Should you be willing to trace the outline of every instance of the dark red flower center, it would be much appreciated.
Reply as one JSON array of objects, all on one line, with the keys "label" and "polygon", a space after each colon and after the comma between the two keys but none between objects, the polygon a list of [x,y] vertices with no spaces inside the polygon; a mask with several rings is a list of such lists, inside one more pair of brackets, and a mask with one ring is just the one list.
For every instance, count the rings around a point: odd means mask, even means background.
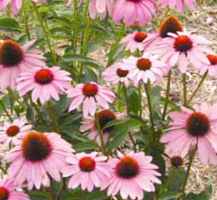
[{"label": "dark red flower center", "polygon": [[217,65],[217,55],[213,55],[209,54],[207,57],[208,59],[212,66],[213,65]]},{"label": "dark red flower center", "polygon": [[20,129],[18,126],[14,125],[11,126],[6,130],[6,134],[10,137],[11,137],[15,136],[19,133]]},{"label": "dark red flower center", "polygon": [[161,37],[163,38],[168,37],[168,33],[173,33],[175,34],[180,31],[180,32],[184,30],[183,29],[182,25],[178,19],[177,17],[171,16],[166,19],[166,20],[161,23],[159,31]]},{"label": "dark red flower center", "polygon": [[143,71],[145,71],[151,68],[152,64],[150,60],[145,58],[142,58],[138,60],[137,63],[137,68]]},{"label": "dark red flower center", "polygon": [[9,191],[4,187],[0,187],[0,200],[8,200],[9,196]]},{"label": "dark red flower center", "polygon": [[138,175],[139,171],[139,166],[137,161],[133,158],[129,156],[124,156],[126,157],[121,158],[117,165],[116,166],[115,170],[117,175],[118,176],[125,179],[129,179],[134,177]]},{"label": "dark red flower center", "polygon": [[90,172],[94,170],[96,166],[96,163],[94,159],[88,156],[81,158],[79,162],[79,166],[81,170],[82,171],[86,172]]},{"label": "dark red flower center", "polygon": [[96,122],[94,123],[98,123],[101,129],[103,129],[104,132],[108,132],[112,131],[113,127],[113,126],[105,128],[108,123],[116,119],[116,117],[114,113],[112,111],[108,110],[105,110],[101,111],[97,113],[96,114],[95,118]]},{"label": "dark red flower center", "polygon": [[39,132],[30,132],[23,138],[22,145],[22,150],[24,158],[29,161],[35,162],[45,160],[50,154],[52,150],[51,144],[46,135],[43,134]]},{"label": "dark red flower center", "polygon": [[176,167],[177,168],[183,165],[183,159],[179,156],[175,156],[171,158],[171,162],[172,166]]},{"label": "dark red flower center", "polygon": [[139,43],[144,41],[147,37],[147,33],[143,32],[137,32],[134,37],[134,39],[136,42],[140,42]]},{"label": "dark red flower center", "polygon": [[205,114],[199,112],[195,112],[190,115],[190,116],[187,120],[187,130],[190,135],[197,137],[201,137],[207,134],[210,128],[210,122],[208,118]]},{"label": "dark red flower center", "polygon": [[18,43],[12,40],[8,39],[5,40],[1,41],[0,42],[0,64],[1,64],[5,67],[13,67],[19,64],[23,59],[24,55],[23,51]]},{"label": "dark red flower center", "polygon": [[187,51],[191,50],[193,46],[193,42],[192,41],[188,36],[184,35],[182,35],[178,36],[175,40],[174,47],[176,50],[177,51],[184,52],[182,53],[187,53]]},{"label": "dark red flower center", "polygon": [[95,96],[97,94],[98,90],[98,86],[96,84],[92,83],[86,83],[85,85],[84,83],[83,90],[83,94],[86,96],[90,97],[91,96]]},{"label": "dark red flower center", "polygon": [[36,72],[34,77],[36,82],[43,85],[48,84],[53,81],[54,77],[54,76],[53,72],[49,69],[40,69],[40,70]]},{"label": "dark red flower center", "polygon": [[126,77],[128,75],[129,71],[130,70],[124,70],[120,68],[118,68],[116,72],[119,77]]}]

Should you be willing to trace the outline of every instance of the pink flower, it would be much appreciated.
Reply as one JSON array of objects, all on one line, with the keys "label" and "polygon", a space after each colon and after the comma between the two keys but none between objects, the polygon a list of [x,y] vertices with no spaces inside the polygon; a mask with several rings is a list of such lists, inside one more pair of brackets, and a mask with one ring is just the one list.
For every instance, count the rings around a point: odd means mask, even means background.
[{"label": "pink flower", "polygon": [[71,103],[69,108],[69,112],[77,108],[82,104],[83,115],[85,119],[87,117],[90,115],[94,115],[96,111],[97,107],[99,107],[103,109],[108,109],[109,107],[109,103],[113,102],[115,98],[115,94],[104,86],[101,86],[94,82],[90,82],[88,83],[84,83],[76,85],[76,86],[68,91],[68,97],[71,98]]},{"label": "pink flower", "polygon": [[23,72],[17,80],[17,89],[20,95],[23,96],[30,92],[31,90],[32,94],[32,100],[35,102],[39,99],[42,104],[46,102],[51,99],[58,100],[59,100],[59,95],[62,94],[69,88],[71,79],[69,73],[63,70],[56,66],[55,66],[51,68],[46,67],[44,68],[34,68],[34,69]]},{"label": "pink flower", "polygon": [[173,9],[177,9],[179,12],[183,13],[186,8],[192,9],[191,10],[195,8],[196,4],[196,0],[160,0],[161,5],[164,6],[168,6]]},{"label": "pink flower", "polygon": [[8,171],[9,177],[13,178],[13,179],[18,185],[22,185],[23,183],[27,183],[28,189],[30,190],[34,187],[39,190],[41,186],[49,187],[50,183],[50,177],[57,181],[61,181],[60,170],[66,165],[65,158],[67,156],[73,151],[70,144],[63,140],[59,134],[55,133],[42,133],[34,131],[26,133],[22,139],[11,151],[6,158],[10,163]]},{"label": "pink flower", "polygon": [[5,147],[7,147],[12,144],[12,145],[16,144],[16,142],[22,134],[24,134],[32,128],[32,126],[28,124],[28,122],[23,118],[19,118],[17,119],[16,119],[12,122],[4,122],[4,125],[0,127],[0,143],[7,146]]},{"label": "pink flower", "polygon": [[91,153],[79,153],[74,156],[67,157],[67,161],[68,165],[62,170],[64,178],[65,177],[70,177],[68,185],[68,187],[74,189],[78,187],[80,185],[82,189],[82,190],[86,190],[90,192],[93,191],[94,187],[100,187],[110,176],[110,170],[108,165],[106,161],[108,157],[98,155],[95,151]]},{"label": "pink flower", "polygon": [[89,13],[91,18],[94,19],[98,16],[100,16],[102,18],[106,17],[107,14],[111,15],[113,7],[114,2],[112,1],[114,0],[90,0],[89,5]]},{"label": "pink flower", "polygon": [[129,75],[129,68],[127,68],[121,61],[119,62],[114,64],[105,69],[105,70],[102,74],[103,78],[106,82],[110,82],[111,84],[116,85],[120,83],[122,83],[126,86],[128,86],[130,82]]},{"label": "pink flower", "polygon": [[148,23],[156,13],[156,4],[155,0],[117,0],[114,6],[113,15],[113,19],[116,23],[120,23],[122,21],[128,26],[134,25],[138,25],[142,26]]},{"label": "pink flower", "polygon": [[206,53],[210,51],[208,48],[209,42],[208,40],[201,36],[199,36],[185,32],[177,32],[177,34],[169,33],[167,34],[172,37],[167,37],[160,41],[158,45],[154,46],[156,47],[151,50],[161,56],[163,61],[167,63],[171,66],[173,66],[177,65],[181,73],[185,73],[187,71],[187,67],[191,64],[195,66],[203,64],[209,64],[209,62],[206,56]]},{"label": "pink flower", "polygon": [[205,104],[202,104],[195,109],[195,111],[190,110],[186,108],[182,108],[181,112],[174,112],[170,113],[170,117],[172,120],[170,123],[170,127],[167,133],[161,137],[161,142],[166,144],[166,152],[170,157],[175,156],[179,156],[183,157],[197,144],[197,150],[199,157],[202,162],[206,164],[210,163],[213,164],[217,164],[217,134],[216,130],[217,124],[217,116],[216,114],[217,110],[217,106],[209,106]]},{"label": "pink flower", "polygon": [[11,7],[13,15],[17,15],[22,7],[22,0],[1,0],[0,3],[0,10],[6,10],[9,3],[11,4]]},{"label": "pink flower", "polygon": [[17,187],[14,183],[13,178],[11,179],[5,179],[0,181],[0,199],[3,200],[30,200],[30,199],[27,194],[21,191],[20,188]]},{"label": "pink flower", "polygon": [[149,192],[155,192],[155,183],[159,184],[162,182],[156,177],[161,175],[156,171],[158,167],[151,163],[153,157],[149,156],[145,156],[143,152],[135,153],[131,152],[125,155],[118,153],[119,158],[116,158],[109,160],[109,164],[112,171],[112,177],[105,181],[102,189],[108,188],[107,194],[114,196],[120,192],[121,197],[124,199],[135,199],[142,200],[144,195],[144,191]]},{"label": "pink flower", "polygon": [[44,58],[40,53],[38,50],[31,50],[32,47],[34,43],[34,41],[29,42],[25,45],[21,46],[16,42],[10,39],[5,39],[7,40],[1,40],[0,43],[0,89],[5,89],[8,87],[14,89],[16,85],[16,79],[20,74],[22,72],[28,69],[30,69],[36,67],[43,66],[45,62],[44,63]]},{"label": "pink flower", "polygon": [[121,41],[121,42],[127,50],[128,50],[132,53],[134,53],[136,50],[143,51],[147,48],[148,48],[151,43],[155,40],[155,33],[154,35],[149,33],[141,32],[136,32],[138,31],[131,33],[124,37]]},{"label": "pink flower", "polygon": [[130,78],[133,82],[135,86],[138,86],[140,82],[146,83],[149,81],[153,83],[155,83],[161,80],[164,74],[168,71],[168,67],[155,56],[145,53],[142,58],[141,56],[140,58],[131,56],[123,61],[123,65],[127,67],[131,68],[130,71],[129,76]]},{"label": "pink flower", "polygon": [[208,71],[208,75],[214,78],[217,77],[217,55],[212,54],[208,54],[210,55],[207,55],[208,61],[209,59],[209,64],[205,64],[199,65],[196,66],[203,75],[206,71]]},{"label": "pink flower", "polygon": [[82,132],[88,132],[87,136],[92,140],[96,140],[99,144],[100,142],[100,135],[97,129],[97,124],[98,124],[103,133],[103,136],[104,142],[107,142],[111,133],[113,129],[113,126],[105,128],[108,124],[114,120],[120,119],[123,115],[124,114],[119,113],[115,113],[110,110],[103,110],[98,112],[97,112],[94,117],[89,117],[82,120],[80,130]]}]

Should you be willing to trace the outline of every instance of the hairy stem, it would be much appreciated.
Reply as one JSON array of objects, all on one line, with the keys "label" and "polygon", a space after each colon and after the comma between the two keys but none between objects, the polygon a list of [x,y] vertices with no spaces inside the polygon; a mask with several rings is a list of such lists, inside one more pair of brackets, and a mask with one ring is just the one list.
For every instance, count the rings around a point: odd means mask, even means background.
[{"label": "hairy stem", "polygon": [[207,76],[208,72],[208,69],[203,75],[199,83],[196,88],[193,92],[188,101],[187,100],[187,105],[189,105],[197,93],[201,87]]},{"label": "hairy stem", "polygon": [[162,117],[163,121],[165,119],[167,112],[167,110],[169,102],[169,98],[171,85],[171,71],[169,71],[167,83],[166,95],[164,107]]}]

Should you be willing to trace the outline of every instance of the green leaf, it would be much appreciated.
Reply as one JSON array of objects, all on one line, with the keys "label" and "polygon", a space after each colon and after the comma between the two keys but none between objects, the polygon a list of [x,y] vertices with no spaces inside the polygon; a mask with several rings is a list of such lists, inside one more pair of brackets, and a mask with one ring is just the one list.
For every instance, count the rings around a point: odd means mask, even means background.
[{"label": "green leaf", "polygon": [[128,133],[131,129],[135,129],[139,128],[142,124],[141,121],[134,119],[125,119],[127,120],[118,121],[114,121],[107,125],[107,127],[112,126],[114,126],[114,130],[112,132],[112,136],[110,141],[107,147],[109,151],[110,151],[116,148],[122,144],[125,140],[125,139],[128,134]]},{"label": "green leaf", "polygon": [[186,196],[185,200],[210,200],[212,193],[212,188],[211,185],[208,189],[198,194],[190,193]]},{"label": "green leaf", "polygon": [[138,91],[132,88],[130,90],[129,88],[127,92],[128,96],[128,102],[129,100],[128,106],[129,112],[134,114],[137,115],[138,115],[139,112],[141,108],[141,97],[139,95]]},{"label": "green leaf", "polygon": [[31,191],[29,194],[31,198],[31,200],[48,200],[49,198],[49,193],[47,192],[35,191]]},{"label": "green leaf", "polygon": [[67,63],[71,63],[72,62],[77,61],[81,63],[87,64],[94,67],[99,68],[101,68],[100,64],[99,64],[94,60],[91,58],[85,56],[73,54],[68,54],[63,57],[63,62]]},{"label": "green leaf", "polygon": [[93,191],[90,193],[77,189],[77,190],[66,192],[62,195],[61,199],[66,200],[106,200],[108,198],[104,192],[97,191]]},{"label": "green leaf", "polygon": [[178,199],[181,195],[181,193],[172,192],[168,192],[166,193],[165,193],[161,195],[160,194],[159,200],[177,200],[177,197]]},{"label": "green leaf", "polygon": [[0,17],[0,30],[11,31],[15,31],[19,32],[20,30],[19,24],[18,23],[15,19],[7,17]]},{"label": "green leaf", "polygon": [[185,178],[186,173],[184,169],[182,168],[171,168],[169,171],[167,182],[167,187],[168,191],[176,192],[180,192],[183,186]]}]

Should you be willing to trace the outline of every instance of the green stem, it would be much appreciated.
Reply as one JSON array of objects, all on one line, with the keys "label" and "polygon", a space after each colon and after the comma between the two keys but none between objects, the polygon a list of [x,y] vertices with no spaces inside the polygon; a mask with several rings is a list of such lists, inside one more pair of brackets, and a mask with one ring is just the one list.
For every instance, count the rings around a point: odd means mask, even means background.
[{"label": "green stem", "polygon": [[43,20],[38,9],[37,5],[33,2],[32,5],[33,3],[33,9],[39,22],[44,34],[48,48],[51,54],[52,58],[53,65],[54,63],[55,65],[57,61],[56,58],[56,54],[53,48],[52,49],[52,45],[50,39],[50,32],[49,32],[47,24],[45,20]]},{"label": "green stem", "polygon": [[186,74],[183,74],[182,76],[183,90],[183,105],[186,106],[187,106],[187,82],[186,77],[187,79]]},{"label": "green stem", "polygon": [[208,69],[203,75],[199,83],[196,88],[193,92],[188,101],[187,100],[187,105],[189,105],[193,99],[194,97],[197,93],[201,87],[207,76],[208,72]]},{"label": "green stem", "polygon": [[[91,20],[89,16],[88,15],[89,12],[88,11],[89,3],[87,2],[85,6],[84,13],[85,23],[86,25],[84,33],[82,34],[81,41],[81,45],[80,54],[86,56],[87,52],[88,54],[88,49],[89,39],[91,32],[90,25],[91,27]],[[84,65],[83,63],[80,63],[79,77],[79,81],[81,81],[82,80]]]},{"label": "green stem", "polygon": [[95,115],[96,123],[96,127],[99,134],[100,141],[101,145],[100,144],[101,150],[105,156],[107,154],[106,151],[104,140],[103,135],[103,130],[101,126],[100,125],[99,121]]},{"label": "green stem", "polygon": [[4,111],[9,120],[12,122],[13,120],[10,114],[2,101],[3,100],[0,100],[0,104],[2,107],[2,108]]},{"label": "green stem", "polygon": [[28,16],[26,10],[26,8],[24,8],[24,13],[23,11],[24,15],[24,20],[25,30],[28,40],[31,40],[31,35],[29,29],[28,20]]},{"label": "green stem", "polygon": [[145,83],[145,91],[147,96],[147,100],[149,112],[150,120],[151,127],[153,131],[154,132],[155,132],[154,128],[154,124],[153,113],[151,101],[150,88],[150,83],[149,81],[146,85]]},{"label": "green stem", "polygon": [[[129,109],[129,104],[128,100],[127,89],[125,85],[124,84],[123,82],[122,86],[123,84],[124,98],[125,96],[126,108],[128,116],[130,116]],[[134,139],[132,134],[129,132],[128,131],[129,138],[134,148],[135,151],[136,149],[136,143]]]},{"label": "green stem", "polygon": [[169,71],[167,83],[166,95],[164,107],[162,117],[163,121],[165,119],[167,112],[167,110],[169,102],[169,98],[171,85],[171,71]]},{"label": "green stem", "polygon": [[58,134],[60,132],[58,123],[58,119],[56,117],[56,113],[55,113],[53,108],[51,104],[49,103],[51,102],[48,102],[47,107],[48,114],[51,121],[51,123],[53,130],[57,132]]},{"label": "green stem", "polygon": [[185,178],[182,190],[182,195],[181,195],[184,199],[185,195],[185,191],[188,180],[188,179],[190,175],[191,168],[196,154],[197,149],[197,145],[196,144],[195,148],[194,148],[189,156],[190,156],[189,158],[189,162],[188,167],[187,169]]},{"label": "green stem", "polygon": [[123,82],[122,86],[124,94],[125,101],[126,105],[126,110],[128,115],[130,115],[129,110],[128,97],[127,93],[127,89],[124,84]]}]

